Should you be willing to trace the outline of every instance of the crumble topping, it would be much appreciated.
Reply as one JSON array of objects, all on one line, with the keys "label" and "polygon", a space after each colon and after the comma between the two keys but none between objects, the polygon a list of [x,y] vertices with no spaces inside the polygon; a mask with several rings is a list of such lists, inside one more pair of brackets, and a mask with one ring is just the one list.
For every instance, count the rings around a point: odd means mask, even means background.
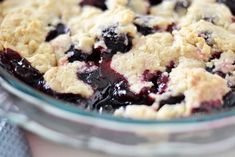
[{"label": "crumble topping", "polygon": [[126,77],[130,85],[130,89],[139,94],[142,88],[146,87],[150,87],[154,84],[144,81],[142,77],[144,72],[144,71],[148,70],[152,72],[159,71],[163,71],[169,62],[178,58],[177,47],[173,47],[173,36],[169,33],[155,33],[155,34],[137,39],[137,43],[135,43],[131,51],[127,53],[123,54],[116,54],[112,60],[111,67]]},{"label": "crumble topping", "polygon": [[[190,115],[193,108],[199,108],[202,102],[215,101],[220,101],[222,105],[222,100],[224,95],[229,92],[226,81],[219,76],[210,74],[211,73],[206,72],[206,70],[199,68],[175,68],[170,75],[170,81],[168,89],[172,94],[173,95],[178,95],[183,94],[185,95],[186,115]],[[216,86],[216,90],[214,89]]]},{"label": "crumble topping", "polygon": [[224,5],[222,5],[218,3],[214,3],[202,1],[195,0],[189,8],[185,17],[180,20],[180,26],[186,26],[197,22],[201,20],[204,20],[218,26],[220,26],[226,29],[232,24],[232,21],[231,16],[232,18],[232,14],[229,9],[229,8]]},{"label": "crumble topping", "polygon": [[80,94],[82,96],[87,98],[91,96],[93,93],[93,89],[88,85],[83,82],[77,78],[77,73],[78,69],[83,69],[85,65],[83,64],[85,63],[73,62],[75,63],[70,63],[64,66],[56,67],[52,68],[48,71],[45,73],[44,77],[47,85],[51,88],[57,92],[64,93]]},{"label": "crumble topping", "polygon": [[[164,0],[160,1],[148,0],[65,0],[58,1],[54,0],[25,0],[21,1],[9,0],[0,1],[0,65],[18,78],[34,88],[56,98],[71,102],[85,109],[111,113],[118,116],[141,119],[164,119],[188,117],[195,114],[210,113],[235,106],[233,99],[235,95],[235,38],[234,7],[230,1],[208,0],[201,1],[195,0]],[[33,81],[29,81],[32,77]]]}]

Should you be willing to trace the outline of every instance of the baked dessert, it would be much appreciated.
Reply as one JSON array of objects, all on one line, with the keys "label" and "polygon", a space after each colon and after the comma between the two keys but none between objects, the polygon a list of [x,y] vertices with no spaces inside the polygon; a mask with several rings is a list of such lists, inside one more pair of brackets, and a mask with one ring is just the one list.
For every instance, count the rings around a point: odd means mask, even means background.
[{"label": "baked dessert", "polygon": [[187,117],[199,114],[208,114],[229,109],[235,106],[235,39],[235,17],[235,2],[231,0],[131,0],[35,0],[0,0],[0,65],[17,78],[34,88],[55,98],[70,102],[89,111],[96,111],[100,113],[111,113],[118,116],[141,119],[166,119]]}]

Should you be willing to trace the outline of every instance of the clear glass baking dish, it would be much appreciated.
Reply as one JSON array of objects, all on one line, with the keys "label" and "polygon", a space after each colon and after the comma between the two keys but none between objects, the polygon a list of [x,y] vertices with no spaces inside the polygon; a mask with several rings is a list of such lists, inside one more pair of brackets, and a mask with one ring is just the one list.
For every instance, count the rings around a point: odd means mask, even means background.
[{"label": "clear glass baking dish", "polygon": [[96,156],[130,156],[134,157],[173,156],[183,156],[187,157],[200,155],[217,157],[228,156],[234,157],[235,153],[235,110],[231,110],[215,114],[182,119],[158,121],[135,120],[116,117],[109,115],[101,115],[97,113],[85,111],[67,103],[60,101],[54,99],[36,91],[22,83],[0,68],[0,114],[8,117],[11,121],[32,132],[42,137],[64,145],[85,151]]}]

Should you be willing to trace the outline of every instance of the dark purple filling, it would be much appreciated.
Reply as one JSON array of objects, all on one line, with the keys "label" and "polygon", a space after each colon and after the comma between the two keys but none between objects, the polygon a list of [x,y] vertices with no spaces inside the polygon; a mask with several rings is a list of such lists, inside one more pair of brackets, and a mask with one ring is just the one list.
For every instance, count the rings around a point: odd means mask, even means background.
[{"label": "dark purple filling", "polygon": [[102,39],[106,45],[111,54],[116,54],[118,52],[126,53],[127,52],[132,48],[132,37],[128,34],[121,33],[120,35],[117,30],[117,26],[112,26],[107,28],[102,31]]},{"label": "dark purple filling", "polygon": [[92,110],[101,110],[108,112],[113,112],[114,110],[119,108],[123,106],[124,107],[128,105],[135,104],[141,104],[152,105],[154,101],[150,96],[149,98],[149,91],[145,90],[143,90],[140,94],[136,94],[132,92],[129,90],[129,86],[127,80],[120,74],[111,69],[110,65],[111,59],[110,61],[110,56],[104,55],[104,56],[100,65],[95,71],[91,72],[78,73],[78,78],[91,85],[95,91],[95,94],[88,100],[88,104],[90,104]]},{"label": "dark purple filling", "polygon": [[235,14],[235,0],[216,0],[217,3],[222,3],[226,5],[231,11],[233,14],[234,16]]},{"label": "dark purple filling", "polygon": [[158,26],[156,26],[152,28],[148,26],[144,25],[136,24],[137,23],[133,24],[136,26],[138,32],[141,33],[141,34],[147,36],[145,35],[153,34],[157,32],[163,32],[163,31],[172,33],[176,28],[176,25],[174,23],[170,25],[166,28],[166,30],[163,29]]},{"label": "dark purple filling", "polygon": [[163,0],[149,0],[149,2],[153,7],[153,5],[157,5],[161,3],[162,3]]},{"label": "dark purple filling", "polygon": [[90,62],[94,62],[95,64],[99,64],[99,63],[101,59],[101,51],[100,53],[99,49],[94,49],[92,53],[90,54],[85,53],[80,50],[77,49],[73,46],[75,45],[72,45],[69,50],[65,52],[65,54],[69,54],[68,61],[70,62],[79,61]]},{"label": "dark purple filling", "polygon": [[2,53],[0,50],[0,66],[5,69],[11,74],[23,82],[37,90],[38,90],[44,93],[52,96],[55,98],[70,102],[75,103],[79,102],[83,100],[79,95],[69,94],[58,93],[52,90],[48,87],[45,85],[45,81],[42,74],[37,70],[31,66],[31,65],[27,60],[23,58],[16,52],[10,49],[5,49]]},{"label": "dark purple filling", "polygon": [[25,59],[21,57],[18,53],[10,49],[7,49],[3,52],[0,51],[0,66],[7,70],[10,73],[21,80],[22,80],[27,84],[31,85],[32,87],[37,89],[40,90],[43,85],[44,79],[43,81],[43,77],[39,71],[32,67],[30,63]]},{"label": "dark purple filling", "polygon": [[103,10],[106,10],[107,8],[105,2],[105,0],[82,0],[80,3],[81,6],[93,6],[99,8]]},{"label": "dark purple filling", "polygon": [[[54,91],[45,85],[45,81],[42,74],[37,70],[31,66],[31,65],[27,60],[23,58],[16,52],[10,49],[6,49],[0,53],[0,66],[7,70],[10,73],[25,83],[36,89],[57,99],[58,99],[73,103],[78,106],[89,110],[93,110],[107,112],[112,112],[116,109],[129,105],[133,104],[137,105],[140,104],[152,105],[154,101],[149,95],[153,91],[157,92],[161,94],[167,86],[168,78],[161,72],[151,73],[147,70],[143,76],[145,80],[149,80],[154,83],[154,87],[151,89],[145,88],[138,94],[133,93],[129,90],[129,86],[126,79],[120,74],[114,71],[110,66],[111,59],[112,55],[108,53],[103,53],[101,61],[97,69],[91,72],[78,73],[78,78],[91,85],[95,92],[93,96],[88,99],[85,99],[80,96],[81,95],[58,93]],[[204,102],[200,107],[193,110],[193,113],[211,113],[212,111],[219,110],[221,105],[221,101],[215,101],[211,102]],[[234,89],[224,97],[224,101],[223,108],[230,108],[235,106],[235,94]],[[179,96],[171,97],[167,99],[160,102],[160,108],[166,104],[171,105],[177,104],[183,102],[185,98],[184,94]]]},{"label": "dark purple filling", "polygon": [[223,108],[226,108],[224,109],[229,108],[235,107],[235,91],[233,88],[229,93],[224,96],[223,101],[224,101]]},{"label": "dark purple filling", "polygon": [[173,96],[165,100],[160,101],[159,105],[159,109],[163,107],[163,106],[167,104],[168,105],[173,105],[181,103],[185,100],[185,96],[184,95],[180,95],[178,96],[174,96],[173,98]]},{"label": "dark purple filling", "polygon": [[56,25],[54,29],[47,34],[45,41],[48,42],[56,38],[57,36],[68,33],[69,31],[69,30],[64,24],[60,23]]},{"label": "dark purple filling", "polygon": [[151,82],[153,83],[153,87],[150,90],[150,92],[155,93],[162,94],[166,91],[169,80],[169,77],[163,73],[159,71],[158,71],[154,73],[152,73],[148,70],[146,70],[143,74],[143,80],[146,81]]},{"label": "dark purple filling", "polygon": [[153,28],[147,26],[136,24],[135,25],[136,27],[138,32],[141,33],[141,34],[146,36],[147,35],[152,34],[156,32]]},{"label": "dark purple filling", "polygon": [[144,90],[139,94],[134,93],[129,90],[129,86],[125,78],[111,69],[110,64],[112,55],[104,52],[100,65],[97,70],[87,73],[86,72],[77,74],[79,78],[93,87],[95,94],[90,98],[86,100],[79,95],[72,94],[70,93],[66,94],[62,93],[58,93],[54,91],[45,85],[45,81],[42,74],[37,70],[31,66],[31,65],[27,60],[23,58],[16,52],[10,49],[6,49],[4,52],[0,52],[0,66],[25,83],[36,89],[57,99],[59,99],[73,103],[81,107],[91,110],[99,110],[101,109],[105,112],[112,112],[122,106],[133,104],[142,104],[151,105],[154,101],[149,95],[149,91]]}]

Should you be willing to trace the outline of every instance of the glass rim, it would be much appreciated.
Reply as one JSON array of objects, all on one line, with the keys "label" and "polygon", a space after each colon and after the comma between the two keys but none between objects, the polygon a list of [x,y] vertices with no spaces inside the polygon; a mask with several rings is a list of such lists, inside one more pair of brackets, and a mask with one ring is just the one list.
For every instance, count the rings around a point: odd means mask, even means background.
[{"label": "glass rim", "polygon": [[104,120],[116,122],[129,124],[144,125],[165,124],[163,125],[169,124],[167,125],[174,124],[195,124],[201,122],[208,122],[230,117],[235,116],[235,109],[228,110],[221,112],[216,112],[212,114],[196,116],[194,116],[186,118],[181,118],[165,120],[149,120],[133,119],[121,117],[114,116],[111,114],[99,114],[98,112],[88,111],[85,110],[75,106],[73,104],[65,102],[60,100],[56,100],[56,99],[40,92],[25,84],[21,81],[11,75],[2,68],[0,66],[0,77],[3,81],[16,90],[36,99],[42,101],[51,107],[54,107],[61,110],[66,111],[73,114],[83,116],[89,118],[97,118],[101,120]]}]

